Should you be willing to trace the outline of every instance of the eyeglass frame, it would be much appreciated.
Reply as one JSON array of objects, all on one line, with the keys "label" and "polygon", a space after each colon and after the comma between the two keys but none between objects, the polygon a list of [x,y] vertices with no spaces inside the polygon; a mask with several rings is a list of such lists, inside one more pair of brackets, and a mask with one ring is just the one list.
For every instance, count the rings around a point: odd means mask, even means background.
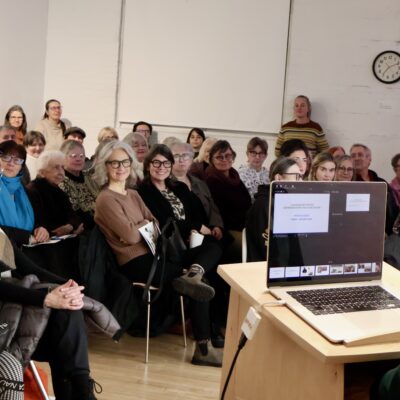
[{"label": "eyeglass frame", "polygon": [[338,168],[337,166],[337,170],[340,170],[342,172],[354,172],[354,168],[352,167],[347,168],[343,166],[339,166]]},{"label": "eyeglass frame", "polygon": [[247,153],[252,156],[255,157],[265,157],[267,156],[266,152],[262,151],[261,152],[257,152],[253,150],[249,150]]},{"label": "eyeglass frame", "polygon": [[172,168],[173,163],[169,160],[159,161],[161,160],[154,160],[150,161],[150,163],[154,168],[158,169],[162,166],[167,169]]},{"label": "eyeglass frame", "polygon": [[5,154],[0,154],[0,159],[5,162],[11,162],[15,165],[23,165],[25,161],[25,160],[19,157],[14,156]]},{"label": "eyeglass frame", "polygon": [[69,156],[68,157],[75,160],[77,159],[84,160],[85,158],[85,154],[79,154],[71,153],[67,155]]},{"label": "eyeglass frame", "polygon": [[[105,163],[111,167],[113,169],[117,169],[121,167],[128,168],[132,166],[132,159],[130,158],[126,158],[128,159],[120,160],[107,160]],[[125,165],[123,164],[127,162],[129,162],[129,165]]]},{"label": "eyeglass frame", "polygon": [[178,154],[173,154],[174,159],[177,160],[189,161],[189,160],[193,159],[193,154],[191,153],[176,153]]},{"label": "eyeglass frame", "polygon": [[235,157],[236,156],[232,153],[228,154],[220,155],[214,155],[213,159],[220,161],[234,161]]}]

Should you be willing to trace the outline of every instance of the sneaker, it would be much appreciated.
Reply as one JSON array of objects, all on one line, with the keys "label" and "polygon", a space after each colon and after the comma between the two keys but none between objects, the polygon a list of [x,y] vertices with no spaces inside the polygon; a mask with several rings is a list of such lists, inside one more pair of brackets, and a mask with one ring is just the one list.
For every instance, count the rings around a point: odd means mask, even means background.
[{"label": "sneaker", "polygon": [[101,385],[93,379],[90,376],[89,378],[89,400],[97,400],[94,393],[98,394],[102,393],[103,390]]},{"label": "sneaker", "polygon": [[207,341],[207,343],[201,343],[203,344],[196,343],[196,347],[191,363],[195,365],[204,366],[222,367],[222,351],[217,349],[213,348],[210,341]]},{"label": "sneaker", "polygon": [[203,274],[202,269],[198,269],[192,266],[187,273],[173,280],[172,285],[175,290],[180,294],[185,295],[197,301],[204,302],[210,301],[214,297],[215,293],[214,289],[209,285],[202,281]]}]

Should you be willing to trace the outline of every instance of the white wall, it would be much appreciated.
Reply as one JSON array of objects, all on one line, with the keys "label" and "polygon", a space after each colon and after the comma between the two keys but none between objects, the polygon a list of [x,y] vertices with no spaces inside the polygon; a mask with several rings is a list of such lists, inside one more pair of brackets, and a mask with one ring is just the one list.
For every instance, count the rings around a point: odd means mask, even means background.
[{"label": "white wall", "polygon": [[389,179],[393,174],[390,164],[391,157],[400,151],[400,82],[390,85],[383,84],[374,78],[372,71],[372,63],[376,55],[382,51],[390,49],[400,51],[400,2],[396,0],[365,1],[361,0],[338,0],[331,2],[312,0],[294,0],[292,12],[284,114],[286,121],[292,118],[291,108],[294,97],[301,93],[309,96],[313,104],[312,118],[323,126],[331,146],[341,145],[348,151],[352,143],[360,142],[372,147],[372,167],[383,177]]},{"label": "white wall", "polygon": [[[324,127],[331,145],[341,145],[348,149],[352,142],[359,141],[367,144],[372,148],[373,158],[372,168],[385,178],[391,178],[390,157],[400,150],[400,136],[396,131],[400,123],[400,83],[385,85],[378,82],[372,75],[371,65],[376,54],[387,49],[400,50],[400,2],[396,0],[382,0],[378,2],[359,0],[337,0],[331,3],[317,0],[292,0],[292,9],[286,84],[283,115],[283,121],[291,119],[291,110],[293,98],[300,93],[308,94],[313,103],[313,118]],[[68,1],[52,0],[50,4],[47,42],[46,78],[43,101],[51,97],[59,98],[64,106],[64,115],[88,131],[89,137],[87,141],[89,153],[94,149],[96,133],[102,125],[113,124],[115,113],[115,94],[117,87],[118,47],[121,0],[72,0]],[[254,134],[210,130],[207,134],[230,139],[239,156],[236,165],[243,161],[246,141]],[[187,130],[167,127],[157,127],[161,139],[177,131],[175,136],[186,138]],[[264,136],[270,144],[272,153],[275,137],[265,132]],[[266,163],[273,161],[271,154]],[[122,131],[130,130],[123,125]],[[150,29],[158,29],[153,25]]]},{"label": "white wall", "polygon": [[48,0],[37,0],[33,1],[17,0],[10,1],[0,0],[0,13],[1,17],[0,30],[0,48],[2,53],[0,65],[0,125],[3,124],[5,114],[11,105],[18,104],[22,106],[27,116],[28,128],[32,127],[42,111],[42,104],[44,81],[44,70],[46,51],[46,40],[48,8]]},{"label": "white wall", "polygon": [[51,0],[49,6],[49,19],[47,37],[47,54],[45,76],[44,101],[51,98],[59,99],[63,106],[63,116],[86,131],[87,135],[85,145],[88,155],[92,153],[97,143],[97,134],[101,128],[108,125],[113,126],[115,113],[115,101],[117,82],[119,35],[121,4],[121,0]]}]

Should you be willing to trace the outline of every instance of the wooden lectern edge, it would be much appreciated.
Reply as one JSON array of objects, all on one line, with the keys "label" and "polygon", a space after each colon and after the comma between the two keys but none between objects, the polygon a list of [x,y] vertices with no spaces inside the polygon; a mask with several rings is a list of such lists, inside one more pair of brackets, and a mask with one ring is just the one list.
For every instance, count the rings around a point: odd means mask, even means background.
[{"label": "wooden lectern edge", "polygon": [[[381,341],[377,339],[361,339],[350,344],[335,344],[328,341],[313,328],[285,306],[260,307],[263,303],[277,300],[266,291],[265,278],[260,282],[260,269],[265,268],[265,262],[260,263],[254,263],[219,265],[218,270],[219,275],[247,302],[255,307],[300,346],[311,353],[323,363],[348,363],[400,358],[400,334],[390,338],[386,337]],[[387,264],[386,271],[386,277],[393,278],[393,274],[399,274],[398,280],[400,283],[400,273]],[[388,340],[395,341],[388,344]]]}]

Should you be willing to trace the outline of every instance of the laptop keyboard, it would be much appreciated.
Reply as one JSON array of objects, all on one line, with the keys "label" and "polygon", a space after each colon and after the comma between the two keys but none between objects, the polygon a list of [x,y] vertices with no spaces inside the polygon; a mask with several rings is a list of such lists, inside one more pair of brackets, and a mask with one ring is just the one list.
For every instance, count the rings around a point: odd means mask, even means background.
[{"label": "laptop keyboard", "polygon": [[400,300],[379,286],[363,286],[359,287],[351,287],[309,290],[289,291],[287,293],[308,309],[315,315],[320,315],[344,313],[362,311],[378,310],[400,308]]}]

